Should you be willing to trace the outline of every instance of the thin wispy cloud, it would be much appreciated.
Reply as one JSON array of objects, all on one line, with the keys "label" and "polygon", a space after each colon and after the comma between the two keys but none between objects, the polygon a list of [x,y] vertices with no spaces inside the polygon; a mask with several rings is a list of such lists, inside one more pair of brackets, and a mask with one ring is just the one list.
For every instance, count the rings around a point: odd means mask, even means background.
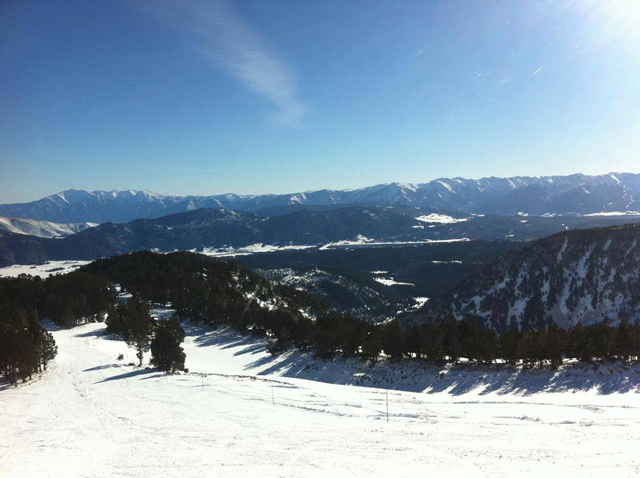
[{"label": "thin wispy cloud", "polygon": [[240,82],[242,86],[271,103],[276,108],[271,118],[275,123],[290,127],[300,127],[307,108],[306,104],[298,98],[296,87],[296,75],[292,68],[284,61],[278,55],[250,25],[221,0],[157,1],[140,4],[142,9],[161,19],[173,28],[190,33],[194,39],[194,48],[208,61]]}]

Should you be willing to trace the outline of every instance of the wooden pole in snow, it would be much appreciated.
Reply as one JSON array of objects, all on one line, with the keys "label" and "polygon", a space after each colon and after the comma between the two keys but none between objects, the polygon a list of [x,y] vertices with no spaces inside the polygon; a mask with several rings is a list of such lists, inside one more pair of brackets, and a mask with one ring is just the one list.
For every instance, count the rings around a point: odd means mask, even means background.
[{"label": "wooden pole in snow", "polygon": [[388,393],[388,389],[386,389],[386,407],[387,423],[389,420],[389,410]]}]

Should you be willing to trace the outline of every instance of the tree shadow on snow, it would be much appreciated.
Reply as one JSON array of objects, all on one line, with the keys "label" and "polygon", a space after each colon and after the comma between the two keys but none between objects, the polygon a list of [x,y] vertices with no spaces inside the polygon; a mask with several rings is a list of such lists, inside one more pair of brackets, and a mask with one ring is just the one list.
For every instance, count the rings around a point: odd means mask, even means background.
[{"label": "tree shadow on snow", "polygon": [[132,378],[137,376],[144,375],[151,373],[155,373],[158,371],[155,369],[138,369],[140,370],[135,370],[103,379],[103,380],[94,383],[96,384]]},{"label": "tree shadow on snow", "polygon": [[95,330],[76,334],[75,337],[85,338],[90,337],[100,337],[104,335],[104,329],[97,329],[99,330]]},{"label": "tree shadow on snow", "polygon": [[294,352],[278,357],[264,357],[248,365],[246,369],[255,369],[271,364],[268,368],[260,371],[258,375],[278,374],[284,377],[304,379],[329,383],[384,388],[428,394],[444,393],[460,397],[471,392],[483,395],[494,393],[501,395],[510,394],[524,396],[540,393],[554,393],[592,391],[602,395],[640,391],[640,366],[627,366],[619,364],[601,364],[596,366],[581,364],[569,364],[558,370],[525,369],[500,365],[459,364],[445,368],[421,360],[401,361],[387,360],[372,366],[358,359],[344,359],[340,357],[325,360],[315,358],[312,352]]},{"label": "tree shadow on snow", "polygon": [[83,370],[83,372],[90,372],[94,371],[103,370],[111,368],[119,368],[124,366],[124,364],[105,364],[107,365],[103,365],[97,366]]},{"label": "tree shadow on snow", "polygon": [[[511,394],[525,396],[540,393],[553,393],[591,391],[604,395],[640,391],[640,365],[627,365],[612,362],[587,364],[575,362],[563,365],[559,370],[515,367],[498,364],[488,365],[463,363],[445,366],[434,364],[424,360],[383,360],[373,366],[358,358],[345,359],[339,356],[332,359],[320,359],[315,357],[313,351],[294,350],[280,355],[266,355],[244,366],[247,372],[258,370],[256,374],[260,376],[275,374],[285,377],[318,381],[327,383],[373,387],[430,394],[443,393],[460,396],[473,392],[482,395],[494,393],[501,395]],[[194,338],[194,343],[199,347],[215,346],[224,349],[236,349],[233,355],[256,354],[265,352],[265,339],[251,334],[241,335],[230,327],[214,328],[199,324],[184,322],[183,326],[187,335]]]}]

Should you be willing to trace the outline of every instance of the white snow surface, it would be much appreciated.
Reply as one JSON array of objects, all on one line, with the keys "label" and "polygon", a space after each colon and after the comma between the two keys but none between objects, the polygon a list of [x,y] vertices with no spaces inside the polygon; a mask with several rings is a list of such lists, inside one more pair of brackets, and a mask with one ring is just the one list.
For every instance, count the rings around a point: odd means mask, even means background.
[{"label": "white snow surface", "polygon": [[51,275],[68,273],[90,262],[88,261],[70,260],[72,261],[48,261],[47,263],[39,265],[22,265],[16,264],[2,268],[0,268],[0,277],[16,277],[21,274],[26,274],[43,278],[49,277]]},{"label": "white snow surface", "polygon": [[416,220],[428,223],[449,224],[469,221],[469,218],[454,218],[450,216],[436,213],[431,213],[433,214],[423,215],[416,217]]},{"label": "white snow surface", "polygon": [[96,226],[99,224],[90,222],[65,224],[46,221],[41,221],[27,218],[7,217],[0,217],[0,230],[4,230],[14,233],[28,235],[32,235],[40,237],[53,238],[64,237]]},{"label": "white snow surface", "polygon": [[640,216],[640,211],[613,211],[609,212],[602,212],[596,213],[586,214],[583,216],[592,217],[605,217],[628,216]]},{"label": "white snow surface", "polygon": [[414,245],[463,242],[470,242],[469,238],[438,239],[434,240],[404,241],[382,241],[378,242],[360,235],[354,240],[345,240],[328,243],[320,247],[319,250],[326,250],[335,248],[354,247],[366,247],[389,246]]},{"label": "white snow surface", "polygon": [[[244,256],[259,253],[293,250],[302,250],[317,247],[313,245],[286,245],[280,246],[257,243],[249,246],[235,248],[231,247],[225,248],[206,248],[198,253],[205,255],[216,257],[229,257]],[[194,249],[190,252],[199,252]]]},{"label": "white snow surface", "polygon": [[[16,388],[0,384],[0,475],[4,477],[54,477],[325,476],[498,476],[632,476],[640,471],[637,445],[640,440],[639,367],[566,366],[558,372],[531,370],[525,371],[457,366],[448,370],[414,361],[400,363],[384,362],[372,368],[358,360],[314,361],[310,353],[290,352],[274,358],[265,352],[263,341],[227,329],[213,330],[187,324],[186,354],[190,373],[167,376],[151,368],[137,368],[126,363],[135,362],[134,353],[124,342],[103,337],[104,323],[53,331],[60,352],[45,374]],[[126,360],[115,360],[121,352]]]},{"label": "white snow surface", "polygon": [[395,281],[395,279],[391,277],[390,278],[378,277],[374,277],[373,280],[386,286],[392,286],[396,285],[407,286],[413,286],[415,285],[411,283]]}]

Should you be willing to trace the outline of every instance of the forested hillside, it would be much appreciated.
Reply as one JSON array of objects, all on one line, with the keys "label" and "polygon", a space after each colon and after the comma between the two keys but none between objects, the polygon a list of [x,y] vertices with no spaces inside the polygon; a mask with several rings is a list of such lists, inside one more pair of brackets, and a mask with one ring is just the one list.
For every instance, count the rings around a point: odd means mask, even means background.
[{"label": "forested hillside", "polygon": [[[329,357],[339,354],[345,357],[358,356],[373,363],[384,357],[392,359],[423,359],[436,363],[458,362],[461,358],[480,363],[491,363],[500,359],[506,363],[557,367],[565,357],[588,361],[595,359],[637,360],[640,353],[640,322],[632,325],[623,319],[617,328],[604,323],[584,326],[580,323],[567,329],[545,324],[522,331],[514,326],[498,333],[476,317],[435,321],[430,319],[424,323],[403,329],[396,320],[377,325],[335,312],[307,293],[286,286],[276,285],[254,272],[231,261],[212,258],[193,253],[158,254],[149,252],[140,252],[97,261],[69,274],[42,279],[24,276],[0,280],[0,318],[1,362],[3,373],[15,383],[18,377],[26,378],[43,366],[55,355],[55,345],[37,323],[38,318],[49,318],[60,326],[67,327],[85,322],[107,320],[110,331],[121,335],[137,347],[141,363],[146,340],[138,341],[121,327],[122,307],[116,307],[115,283],[134,295],[128,313],[132,317],[149,316],[135,312],[150,303],[172,306],[179,318],[216,326],[229,324],[243,333],[259,334],[270,339],[268,349],[275,354],[288,351],[291,347],[310,348],[320,357]],[[163,326],[172,330],[169,336],[179,339],[179,327],[168,323]]]},{"label": "forested hillside", "polygon": [[639,222],[639,215],[587,216],[535,216],[513,215],[509,216],[436,212],[432,209],[416,207],[379,205],[303,209],[293,208],[292,212],[267,216],[227,209],[204,208],[153,219],[138,219],[125,224],[106,223],[60,239],[48,239],[0,231],[0,267],[15,264],[34,264],[49,260],[89,260],[141,250],[154,250],[165,252],[180,250],[195,250],[214,254],[224,251],[228,253],[240,248],[265,245],[283,248],[301,246],[308,248],[369,247],[376,244],[393,245],[476,240],[524,241],[543,237],[560,231]]},{"label": "forested hillside", "polygon": [[416,316],[444,319],[452,315],[458,318],[476,317],[484,324],[499,331],[505,331],[514,326],[524,330],[541,328],[551,323],[567,328],[579,324],[593,324],[605,321],[615,325],[623,319],[633,322],[640,321],[640,225],[563,232],[532,243],[523,248],[502,254],[482,270],[468,277],[450,291],[429,302]]}]

